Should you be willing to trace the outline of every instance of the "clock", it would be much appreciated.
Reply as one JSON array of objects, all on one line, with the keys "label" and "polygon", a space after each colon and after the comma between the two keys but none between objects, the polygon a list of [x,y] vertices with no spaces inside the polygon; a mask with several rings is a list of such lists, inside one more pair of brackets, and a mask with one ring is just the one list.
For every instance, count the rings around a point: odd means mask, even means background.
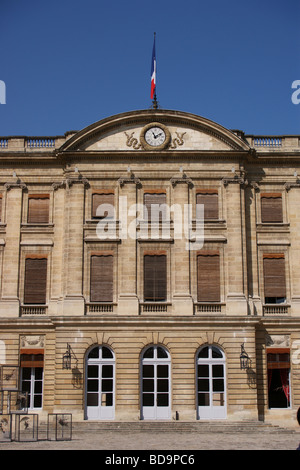
[{"label": "clock", "polygon": [[166,148],[170,141],[170,134],[167,128],[163,125],[159,123],[151,123],[143,128],[140,138],[143,147],[148,150],[154,150],[162,149]]}]

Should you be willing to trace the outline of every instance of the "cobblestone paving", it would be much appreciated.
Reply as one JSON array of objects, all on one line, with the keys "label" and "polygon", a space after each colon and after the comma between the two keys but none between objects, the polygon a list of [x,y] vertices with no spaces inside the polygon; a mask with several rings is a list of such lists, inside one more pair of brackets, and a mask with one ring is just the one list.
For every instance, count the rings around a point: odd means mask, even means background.
[{"label": "cobblestone paving", "polygon": [[52,441],[40,440],[36,442],[16,442],[16,441],[0,443],[0,451],[5,450],[100,450],[154,450],[241,450],[296,450],[300,441],[300,432],[262,432],[245,434],[245,432],[232,434],[226,433],[210,433],[206,434],[198,433],[149,433],[145,432],[141,433],[131,433],[125,434],[118,432],[94,433],[88,433],[74,434],[71,441]]}]

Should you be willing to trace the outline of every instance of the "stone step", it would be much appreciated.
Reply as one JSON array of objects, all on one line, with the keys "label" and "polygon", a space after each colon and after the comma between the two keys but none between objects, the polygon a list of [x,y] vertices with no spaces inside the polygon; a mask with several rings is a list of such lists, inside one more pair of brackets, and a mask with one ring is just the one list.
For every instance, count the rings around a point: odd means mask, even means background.
[{"label": "stone step", "polygon": [[235,422],[222,422],[200,421],[196,422],[160,421],[117,422],[102,421],[85,421],[81,422],[73,422],[73,433],[90,432],[104,433],[107,432],[143,432],[158,433],[176,432],[181,433],[186,432],[209,433],[237,433],[242,432],[246,433],[263,432],[275,433],[282,432],[295,432],[295,429],[286,428],[262,422],[245,421]]}]

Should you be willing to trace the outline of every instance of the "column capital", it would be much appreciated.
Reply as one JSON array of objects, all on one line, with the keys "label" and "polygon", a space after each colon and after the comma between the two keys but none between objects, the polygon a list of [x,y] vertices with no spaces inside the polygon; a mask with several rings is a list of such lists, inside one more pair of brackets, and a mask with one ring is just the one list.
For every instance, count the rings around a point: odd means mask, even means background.
[{"label": "column capital", "polygon": [[193,188],[194,186],[194,184],[191,178],[186,176],[184,173],[182,177],[172,177],[170,180],[171,183],[174,188],[177,184],[187,184],[189,188]]},{"label": "column capital", "polygon": [[295,180],[297,181],[293,183],[291,182],[286,182],[284,185],[285,190],[288,192],[290,189],[295,188],[300,188],[300,180]]},{"label": "column capital", "polygon": [[66,181],[63,181],[59,182],[54,182],[52,185],[53,190],[56,191],[58,189],[66,187]]},{"label": "column capital", "polygon": [[222,182],[224,186],[228,186],[228,184],[235,184],[246,185],[249,183],[244,178],[237,175],[233,176],[235,177],[226,177],[222,179]]},{"label": "column capital", "polygon": [[85,188],[89,188],[90,186],[89,181],[85,178],[81,176],[77,177],[79,178],[66,178],[66,179],[65,183],[67,188],[70,188],[72,185],[77,184],[83,184]]},{"label": "column capital", "polygon": [[130,177],[120,177],[118,180],[118,184],[119,182],[120,187],[122,187],[126,184],[134,184],[138,187],[141,187],[142,185],[142,184],[139,178],[135,177],[132,173]]},{"label": "column capital", "polygon": [[23,190],[27,189],[27,185],[24,183],[22,183],[19,181],[15,182],[8,182],[4,184],[5,189],[8,191],[15,188],[19,188]]}]

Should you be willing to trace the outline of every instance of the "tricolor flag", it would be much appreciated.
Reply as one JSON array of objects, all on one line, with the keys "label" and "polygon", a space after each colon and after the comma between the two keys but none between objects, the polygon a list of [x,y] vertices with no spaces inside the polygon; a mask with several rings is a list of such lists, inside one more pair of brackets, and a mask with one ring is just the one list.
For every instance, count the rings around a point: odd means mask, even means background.
[{"label": "tricolor flag", "polygon": [[152,55],[151,72],[151,99],[153,99],[155,93],[156,83],[156,61],[155,42],[155,36],[154,34],[154,39]]}]

